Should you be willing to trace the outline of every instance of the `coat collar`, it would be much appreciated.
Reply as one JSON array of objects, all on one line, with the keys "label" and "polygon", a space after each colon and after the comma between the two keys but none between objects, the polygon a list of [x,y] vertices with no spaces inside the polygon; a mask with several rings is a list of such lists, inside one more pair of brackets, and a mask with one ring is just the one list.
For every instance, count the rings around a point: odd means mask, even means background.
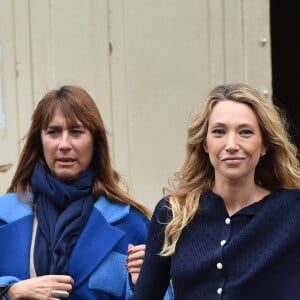
[{"label": "coat collar", "polygon": [[[16,193],[7,193],[1,197],[0,208],[0,219],[8,223],[12,222],[25,216],[33,214],[32,204],[23,200],[18,197]],[[106,196],[103,195],[95,202],[94,206],[104,217],[108,223],[112,224],[120,220],[128,215],[130,210],[130,206],[119,202],[109,200]],[[33,193],[28,193],[27,196],[32,201],[33,197]]]},{"label": "coat collar", "polygon": [[32,203],[29,202],[32,200],[32,194],[27,194],[28,198],[29,197],[28,201],[26,201],[22,199],[20,199],[16,193],[8,193],[1,196],[0,207],[0,220],[2,220],[8,223],[13,222],[24,217],[29,215],[33,215],[33,208]]},{"label": "coat collar", "polygon": [[102,195],[96,202],[94,206],[95,206],[95,208],[99,210],[102,215],[103,215],[107,222],[111,224],[116,222],[120,220],[129,214],[130,208],[130,206],[119,202],[109,200],[106,196]]}]

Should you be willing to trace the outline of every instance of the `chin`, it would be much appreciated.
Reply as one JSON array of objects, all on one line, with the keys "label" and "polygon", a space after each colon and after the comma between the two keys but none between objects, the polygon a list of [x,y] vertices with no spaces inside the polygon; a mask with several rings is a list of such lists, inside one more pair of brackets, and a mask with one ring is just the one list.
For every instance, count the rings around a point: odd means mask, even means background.
[{"label": "chin", "polygon": [[59,180],[64,181],[71,181],[77,178],[78,176],[78,175],[66,173],[57,173],[55,177]]}]

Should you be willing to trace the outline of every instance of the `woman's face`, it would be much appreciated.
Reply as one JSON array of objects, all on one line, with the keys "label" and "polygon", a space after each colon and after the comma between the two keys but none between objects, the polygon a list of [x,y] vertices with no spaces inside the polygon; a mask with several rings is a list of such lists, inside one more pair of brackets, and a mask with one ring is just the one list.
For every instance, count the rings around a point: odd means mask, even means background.
[{"label": "woman's face", "polygon": [[60,180],[65,181],[73,180],[80,176],[89,166],[93,155],[93,137],[90,131],[84,127],[82,123],[78,121],[76,124],[68,125],[66,120],[60,108],[57,107],[53,116],[49,123],[47,128],[41,132],[41,137],[43,149],[44,157],[51,172],[54,176]]},{"label": "woman's face", "polygon": [[254,180],[255,169],[262,153],[263,154],[267,151],[263,144],[261,132],[256,115],[248,105],[228,100],[217,102],[213,108],[209,119],[207,136],[206,139],[205,150],[208,154],[215,171],[215,180],[225,180],[249,178]]}]

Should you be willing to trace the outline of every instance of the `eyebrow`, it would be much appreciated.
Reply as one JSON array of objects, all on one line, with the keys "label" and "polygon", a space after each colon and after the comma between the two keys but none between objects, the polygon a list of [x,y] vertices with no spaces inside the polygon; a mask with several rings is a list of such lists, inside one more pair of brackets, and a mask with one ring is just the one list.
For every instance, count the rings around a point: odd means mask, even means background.
[{"label": "eyebrow", "polygon": [[[48,129],[58,129],[62,127],[63,126],[52,124],[54,125],[48,124],[49,125],[45,128]],[[83,129],[86,127],[81,124],[75,124],[68,127],[71,129],[77,128],[81,128]]]},{"label": "eyebrow", "polygon": [[[254,125],[255,124],[245,123],[241,123],[243,124],[239,124],[238,127],[253,127]],[[227,126],[227,124],[220,122],[214,122],[216,123],[211,123],[211,126]]]}]

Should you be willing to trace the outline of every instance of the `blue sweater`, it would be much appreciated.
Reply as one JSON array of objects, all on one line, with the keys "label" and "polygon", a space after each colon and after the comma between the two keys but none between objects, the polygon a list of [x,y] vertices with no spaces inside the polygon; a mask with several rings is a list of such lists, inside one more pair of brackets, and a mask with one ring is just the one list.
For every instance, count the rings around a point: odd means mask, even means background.
[{"label": "blue sweater", "polygon": [[271,193],[260,201],[246,207],[229,217],[223,201],[219,196],[210,191],[205,194],[201,202],[200,208],[195,216],[182,233],[177,245],[175,254],[170,257],[161,257],[157,255],[162,247],[164,227],[170,218],[170,210],[167,209],[168,199],[164,198],[157,205],[150,224],[146,255],[142,270],[132,300],[152,300],[161,299],[171,277],[172,279],[175,300],[192,300],[196,299],[205,300],[293,300],[300,299],[299,279],[300,271],[300,190],[282,190]]}]

